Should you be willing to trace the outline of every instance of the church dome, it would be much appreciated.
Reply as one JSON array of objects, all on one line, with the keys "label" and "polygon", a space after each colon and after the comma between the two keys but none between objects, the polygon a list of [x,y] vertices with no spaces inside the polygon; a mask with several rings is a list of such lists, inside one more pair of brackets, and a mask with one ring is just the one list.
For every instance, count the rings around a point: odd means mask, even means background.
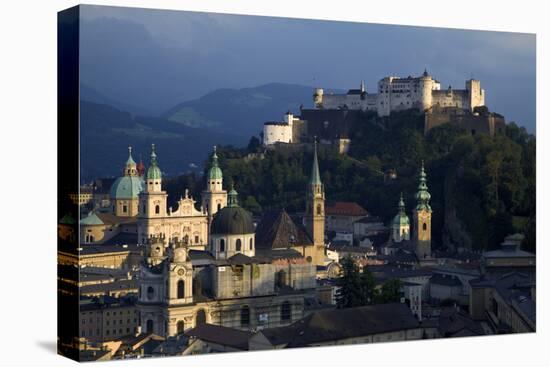
[{"label": "church dome", "polygon": [[143,191],[144,187],[143,181],[141,177],[135,176],[124,176],[118,178],[111,187],[110,194],[111,199],[132,199],[137,198],[140,192]]},{"label": "church dome", "polygon": [[212,161],[210,169],[209,169],[207,178],[210,182],[210,180],[214,180],[223,179],[223,176],[221,168],[219,167],[218,158],[216,151],[216,147],[214,147],[214,152],[212,156]]},{"label": "church dome", "polygon": [[250,234],[255,232],[255,227],[250,213],[246,210],[237,205],[237,193],[233,188],[228,195],[228,205],[216,213],[212,221],[211,228],[211,234],[233,235],[234,234]]},{"label": "church dome", "polygon": [[147,177],[145,177],[149,180],[159,180],[162,178],[162,174],[160,168],[157,163],[157,156],[155,150],[155,144],[152,144],[151,159],[151,163],[147,171]]},{"label": "church dome", "polygon": [[402,214],[400,213],[395,216],[393,220],[393,224],[398,226],[409,225],[409,219],[407,215],[406,214]]}]

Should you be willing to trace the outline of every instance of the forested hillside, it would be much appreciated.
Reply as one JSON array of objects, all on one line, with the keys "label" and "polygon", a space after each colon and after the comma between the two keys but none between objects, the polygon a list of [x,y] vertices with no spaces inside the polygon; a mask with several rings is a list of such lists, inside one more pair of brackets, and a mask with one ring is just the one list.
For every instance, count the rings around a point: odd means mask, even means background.
[{"label": "forested hillside", "polygon": [[[465,130],[449,125],[432,129],[427,136],[423,135],[423,114],[412,111],[405,111],[383,119],[366,113],[354,128],[349,156],[340,155],[329,147],[320,146],[319,163],[328,201],[356,201],[371,213],[389,221],[395,213],[400,191],[404,193],[408,215],[416,203],[414,197],[417,186],[417,174],[421,161],[425,161],[429,190],[432,195],[434,247],[454,249],[459,246],[476,250],[496,248],[507,234],[519,231],[527,233],[525,248],[534,252],[535,208],[535,137],[513,123],[508,124],[504,134],[493,137],[480,134],[473,136]],[[263,159],[242,159],[249,153],[262,152],[258,139],[254,137],[246,150],[222,147],[218,150],[226,184],[234,182],[243,206],[256,213],[268,208],[284,207],[289,211],[302,211],[305,204],[305,190],[312,163],[312,148],[308,147],[267,151]],[[170,181],[167,187],[175,192],[189,186],[197,198],[204,185],[197,176],[187,175]],[[394,180],[383,179],[386,170],[395,170],[397,176]]]}]

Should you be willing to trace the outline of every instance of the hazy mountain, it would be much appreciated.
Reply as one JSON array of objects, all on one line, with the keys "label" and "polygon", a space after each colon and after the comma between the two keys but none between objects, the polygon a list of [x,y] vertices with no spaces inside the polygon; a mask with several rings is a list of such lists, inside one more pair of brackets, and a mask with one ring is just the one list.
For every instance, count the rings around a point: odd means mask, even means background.
[{"label": "hazy mountain", "polygon": [[81,132],[81,176],[84,181],[95,177],[114,176],[120,175],[127,158],[127,146],[132,145],[134,158],[137,162],[142,157],[145,164],[148,166],[151,142],[156,144],[159,164],[164,174],[173,175],[195,170],[202,170],[202,166],[211,150],[213,145],[226,145],[243,146],[248,142],[248,138],[227,133],[219,133],[201,128],[193,128],[160,118],[134,116],[130,113],[110,106],[81,100],[80,120]]},{"label": "hazy mountain", "polygon": [[280,121],[288,110],[298,115],[302,104],[307,108],[311,108],[314,88],[306,86],[278,83],[271,83],[256,87],[237,89],[219,89],[209,93],[200,98],[178,104],[164,113],[162,117],[186,126],[194,127],[213,128],[221,132],[229,132],[245,136],[258,135],[261,131],[265,121]]},{"label": "hazy mountain", "polygon": [[81,82],[80,87],[80,99],[86,101],[102,104],[109,105],[120,110],[127,111],[134,115],[153,116],[156,115],[146,108],[141,107],[136,105],[125,103],[109,97],[101,93],[95,89]]}]

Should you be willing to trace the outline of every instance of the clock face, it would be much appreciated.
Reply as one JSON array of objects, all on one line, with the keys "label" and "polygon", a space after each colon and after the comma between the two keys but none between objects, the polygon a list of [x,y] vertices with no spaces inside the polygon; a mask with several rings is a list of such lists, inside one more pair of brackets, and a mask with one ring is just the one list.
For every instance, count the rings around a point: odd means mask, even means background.
[{"label": "clock face", "polygon": [[181,268],[177,271],[177,273],[179,276],[183,276],[185,274],[185,270]]}]

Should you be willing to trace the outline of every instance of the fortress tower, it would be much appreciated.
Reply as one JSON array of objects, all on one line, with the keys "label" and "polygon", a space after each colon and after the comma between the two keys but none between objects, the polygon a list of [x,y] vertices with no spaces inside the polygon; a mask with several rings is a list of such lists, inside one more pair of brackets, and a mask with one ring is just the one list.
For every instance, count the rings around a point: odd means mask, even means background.
[{"label": "fortress tower", "polygon": [[414,237],[416,253],[419,260],[425,259],[431,257],[431,224],[432,210],[429,203],[431,196],[428,190],[427,183],[427,177],[424,168],[424,163],[423,160],[419,177],[419,184],[417,194],[416,192],[417,205],[413,212],[414,232]]},{"label": "fortress tower", "polygon": [[434,88],[434,82],[433,78],[429,74],[426,69],[422,75],[419,79],[419,91],[418,89],[420,100],[420,107],[422,111],[429,109],[432,105],[432,91]]},{"label": "fortress tower", "polygon": [[208,216],[208,223],[210,224],[214,215],[227,205],[227,192],[223,188],[223,176],[221,168],[219,167],[218,158],[216,151],[215,145],[211,160],[211,165],[206,178],[206,188],[202,193],[202,204],[203,210],[205,210]]},{"label": "fortress tower", "polygon": [[322,88],[316,88],[314,92],[313,97],[314,107],[317,108],[323,108],[323,96],[324,92]]},{"label": "fortress tower", "polygon": [[465,107],[470,109],[471,112],[476,107],[485,105],[485,91],[481,88],[481,84],[479,80],[471,79],[466,81],[465,86],[467,91],[469,91],[469,105]]},{"label": "fortress tower", "polygon": [[315,141],[314,148],[314,156],[311,175],[308,188],[306,205],[305,224],[306,229],[314,244],[314,254],[312,257],[312,261],[317,265],[324,265],[325,253],[324,233],[325,227],[325,198],[324,187],[321,181],[318,164],[317,151],[317,144]]}]

